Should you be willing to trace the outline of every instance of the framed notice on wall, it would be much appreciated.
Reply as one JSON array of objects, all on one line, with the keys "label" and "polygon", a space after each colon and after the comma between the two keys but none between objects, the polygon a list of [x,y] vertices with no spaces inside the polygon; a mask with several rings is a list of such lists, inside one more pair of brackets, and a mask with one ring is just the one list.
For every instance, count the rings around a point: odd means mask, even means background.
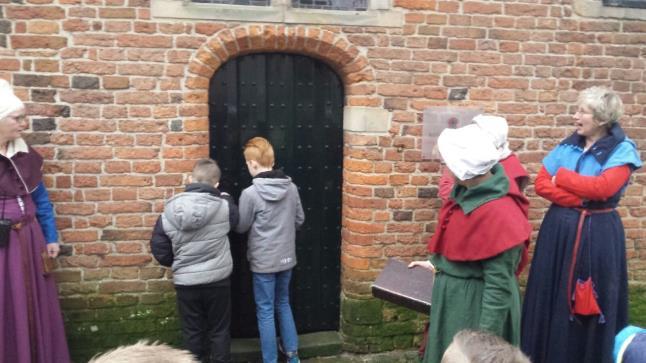
[{"label": "framed notice on wall", "polygon": [[439,160],[440,156],[437,146],[437,140],[441,132],[446,128],[458,128],[470,124],[473,118],[483,112],[482,108],[464,107],[455,107],[440,106],[436,107],[430,107],[424,110],[423,119],[422,156],[423,159],[432,160]]}]

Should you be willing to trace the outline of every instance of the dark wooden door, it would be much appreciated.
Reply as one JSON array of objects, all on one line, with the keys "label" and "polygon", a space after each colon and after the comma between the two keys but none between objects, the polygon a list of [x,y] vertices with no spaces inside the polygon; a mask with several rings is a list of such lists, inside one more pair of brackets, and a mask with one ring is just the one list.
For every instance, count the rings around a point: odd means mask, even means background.
[{"label": "dark wooden door", "polygon": [[[265,137],[273,144],[276,156],[276,167],[282,168],[298,186],[306,217],[305,225],[297,234],[296,248],[298,264],[294,271],[291,286],[291,304],[299,333],[339,329],[342,158],[343,150],[342,116],[343,112],[343,88],[340,79],[326,64],[311,58],[297,55],[272,53],[242,56],[228,62],[219,69],[211,80],[209,93],[210,119],[210,155],[219,162],[223,174],[221,189],[230,193],[238,200],[241,191],[252,183],[245,165],[242,150],[246,141],[255,136]],[[246,237],[233,235],[231,241],[234,264],[232,279],[233,308],[232,333],[234,337],[257,337],[257,330],[250,271],[246,257]]]}]

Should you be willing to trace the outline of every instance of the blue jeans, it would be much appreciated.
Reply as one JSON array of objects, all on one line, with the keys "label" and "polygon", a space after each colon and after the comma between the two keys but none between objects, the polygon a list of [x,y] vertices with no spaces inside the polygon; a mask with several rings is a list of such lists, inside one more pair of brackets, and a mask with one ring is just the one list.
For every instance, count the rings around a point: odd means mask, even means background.
[{"label": "blue jeans", "polygon": [[289,301],[289,287],[292,271],[292,269],[275,273],[253,273],[253,284],[254,294],[263,361],[265,363],[273,363],[277,362],[277,352],[276,329],[274,315],[277,313],[283,346],[286,353],[296,353],[298,348],[298,338],[293,316]]}]

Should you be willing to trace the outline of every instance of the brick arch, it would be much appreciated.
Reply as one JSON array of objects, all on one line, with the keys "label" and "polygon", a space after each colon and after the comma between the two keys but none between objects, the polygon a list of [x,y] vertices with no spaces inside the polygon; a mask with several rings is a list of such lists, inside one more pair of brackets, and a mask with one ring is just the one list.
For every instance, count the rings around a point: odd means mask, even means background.
[{"label": "brick arch", "polygon": [[[263,52],[275,52],[292,53],[310,56],[320,60],[331,66],[341,78],[346,89],[356,83],[374,80],[374,73],[366,57],[353,45],[343,38],[332,32],[315,27],[270,25],[261,26],[253,25],[245,25],[229,29],[224,29],[216,33],[205,43],[198,50],[190,61],[188,68],[189,74],[186,81],[186,88],[193,90],[208,90],[209,80],[222,64],[236,57],[247,54]],[[184,102],[190,102],[196,99],[193,94],[188,100],[186,96]]]}]

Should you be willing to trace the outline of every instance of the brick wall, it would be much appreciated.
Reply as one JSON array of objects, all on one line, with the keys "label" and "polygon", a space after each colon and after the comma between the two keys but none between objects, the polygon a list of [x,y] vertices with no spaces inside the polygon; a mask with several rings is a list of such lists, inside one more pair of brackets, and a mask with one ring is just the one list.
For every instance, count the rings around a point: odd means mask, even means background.
[{"label": "brick wall", "polygon": [[[208,79],[221,64],[238,55],[258,51],[282,51],[309,55],[327,61],[340,75],[345,83],[346,105],[385,109],[390,112],[389,129],[381,133],[345,132],[342,249],[343,293],[342,324],[348,350],[362,351],[411,346],[421,325],[417,319],[368,298],[369,286],[388,256],[410,259],[425,254],[425,240],[434,229],[437,207],[438,162],[421,160],[421,117],[424,107],[436,105],[475,105],[508,118],[511,144],[531,174],[535,174],[545,153],[568,133],[578,91],[593,85],[608,85],[622,95],[627,115],[620,121],[641,149],[646,145],[645,22],[586,18],[575,15],[568,0],[478,1],[394,0],[396,8],[405,12],[405,24],[399,28],[320,26],[295,26],[162,20],[151,18],[149,0],[3,0],[0,31],[0,76],[9,80],[28,107],[33,132],[28,137],[46,159],[46,178],[55,206],[63,242],[74,246],[74,255],[60,259],[62,268],[57,274],[72,348],[78,358],[133,336],[155,335],[172,340],[177,336],[172,304],[172,285],[167,272],[152,261],[147,244],[151,228],[163,205],[163,200],[180,188],[195,159],[208,155]],[[646,208],[642,207],[646,177],[638,172],[620,207],[626,229],[631,280],[646,279]],[[547,203],[530,190],[532,223],[538,227]],[[448,101],[449,91],[464,88],[468,91],[464,101]],[[368,317],[362,303],[376,313]]]}]

